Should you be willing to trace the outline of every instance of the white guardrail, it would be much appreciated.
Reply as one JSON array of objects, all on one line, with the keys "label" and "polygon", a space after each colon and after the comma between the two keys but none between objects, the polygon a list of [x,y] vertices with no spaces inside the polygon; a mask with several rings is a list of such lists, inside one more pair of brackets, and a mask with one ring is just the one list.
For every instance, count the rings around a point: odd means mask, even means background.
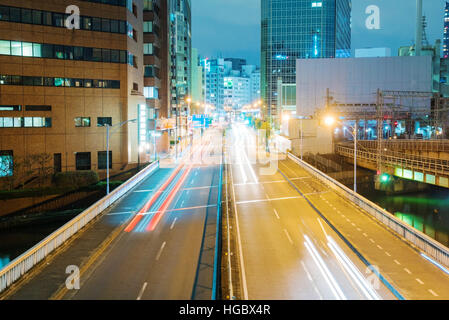
[{"label": "white guardrail", "polygon": [[113,204],[131,189],[139,183],[145,178],[159,168],[159,162],[157,161],[148,166],[114,190],[108,195],[100,200],[71,220],[30,249],[23,254],[12,261],[2,269],[0,271],[0,292],[5,290],[47,256],[85,226],[92,220]]},{"label": "white guardrail", "polygon": [[387,211],[360,195],[356,193],[339,182],[333,179],[307,163],[301,160],[292,154],[288,153],[288,157],[301,166],[332,189],[370,214],[385,225],[407,240],[415,246],[444,266],[449,267],[449,249],[432,238],[408,225]]}]

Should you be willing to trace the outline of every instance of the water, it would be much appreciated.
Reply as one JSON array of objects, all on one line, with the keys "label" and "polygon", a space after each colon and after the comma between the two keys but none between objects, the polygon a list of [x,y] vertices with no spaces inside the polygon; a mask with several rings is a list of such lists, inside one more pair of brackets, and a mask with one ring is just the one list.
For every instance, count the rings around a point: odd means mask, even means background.
[{"label": "water", "polygon": [[45,221],[45,223],[37,223],[32,226],[24,227],[17,227],[5,230],[0,230],[0,269],[7,265],[11,261],[22,254],[56,230],[66,222],[72,218],[67,216],[66,220],[61,220],[61,218],[55,219],[57,221]]},{"label": "water", "polygon": [[408,194],[396,195],[389,195],[375,190],[373,185],[371,189],[364,188],[359,191],[365,197],[374,202],[391,213],[404,222],[431,237],[447,247],[449,247],[449,189],[433,187],[427,191]]}]

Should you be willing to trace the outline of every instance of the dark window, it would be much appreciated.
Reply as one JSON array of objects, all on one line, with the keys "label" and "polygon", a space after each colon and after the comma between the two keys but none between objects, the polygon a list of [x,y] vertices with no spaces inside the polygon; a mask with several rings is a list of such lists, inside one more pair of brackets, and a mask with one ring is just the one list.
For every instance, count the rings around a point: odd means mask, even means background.
[{"label": "dark window", "polygon": [[134,91],[138,91],[139,89],[139,87],[137,83],[133,83],[133,89]]},{"label": "dark window", "polygon": [[9,21],[9,9],[8,7],[0,6],[0,20],[3,21]]},{"label": "dark window", "polygon": [[83,47],[75,47],[74,46],[73,51],[74,60],[83,60],[84,58],[84,52]]},{"label": "dark window", "polygon": [[55,153],[54,156],[54,173],[58,173],[62,171],[62,157],[61,153]]},{"label": "dark window", "polygon": [[92,26],[92,19],[89,17],[84,17],[82,20],[82,29],[87,30],[91,30]]},{"label": "dark window", "polygon": [[21,111],[22,107],[21,105],[0,105],[0,111]]},{"label": "dark window", "polygon": [[97,126],[100,127],[107,125],[112,126],[112,117],[98,117],[97,120]]},{"label": "dark window", "polygon": [[109,49],[102,49],[102,61],[105,62],[111,62],[111,50]]},{"label": "dark window", "polygon": [[102,61],[102,49],[97,48],[93,48],[92,55],[92,61],[102,62],[100,61]]},{"label": "dark window", "polygon": [[74,58],[74,48],[71,46],[65,46],[64,49],[65,49],[65,53],[64,58],[68,60],[73,60]]},{"label": "dark window", "polygon": [[10,8],[10,21],[15,22],[20,22],[21,20],[21,12],[20,8]]},{"label": "dark window", "polygon": [[[108,163],[107,156],[107,151],[99,151],[98,154],[98,168],[99,170],[103,170],[107,169],[107,161]],[[112,151],[109,151],[109,169],[112,169]]]},{"label": "dark window", "polygon": [[51,26],[53,22],[52,21],[52,13],[50,12],[43,12],[42,15],[42,24],[44,25]]},{"label": "dark window", "polygon": [[33,19],[32,18],[32,11],[29,9],[22,9],[22,22],[25,23],[32,23]]},{"label": "dark window", "polygon": [[84,60],[87,61],[93,61],[93,48],[84,48]]},{"label": "dark window", "polygon": [[108,19],[102,19],[102,31],[105,32],[110,32],[111,26],[110,24],[110,20]]},{"label": "dark window", "polygon": [[53,13],[53,26],[62,27],[64,26],[64,20],[65,22],[64,16],[63,14],[55,13]]},{"label": "dark window", "polygon": [[78,152],[80,153],[76,153],[76,170],[91,170],[91,153],[89,152]]},{"label": "dark window", "polygon": [[111,20],[111,32],[116,33],[120,32],[119,31],[119,21],[115,20]]},{"label": "dark window", "polygon": [[32,14],[33,16],[33,24],[40,24],[38,25],[42,24],[42,11],[37,10],[33,10]]},{"label": "dark window", "polygon": [[42,57],[45,58],[52,58],[54,57],[53,52],[53,45],[49,44],[43,44],[42,47]]},{"label": "dark window", "polygon": [[118,50],[111,50],[111,62],[114,63],[119,63],[120,61],[120,51]]},{"label": "dark window", "polygon": [[25,107],[25,111],[51,111],[51,106],[47,105],[26,105]]},{"label": "dark window", "polygon": [[54,58],[60,59],[64,59],[64,46],[60,45],[54,45]]},{"label": "dark window", "polygon": [[126,22],[124,21],[120,21],[119,24],[120,30],[118,31],[122,34],[126,34],[127,33],[127,29]]},{"label": "dark window", "polygon": [[101,19],[99,18],[92,18],[92,30],[95,31],[101,31]]},{"label": "dark window", "polygon": [[44,80],[44,86],[52,86],[50,87],[54,86],[54,78],[50,78],[46,77]]}]

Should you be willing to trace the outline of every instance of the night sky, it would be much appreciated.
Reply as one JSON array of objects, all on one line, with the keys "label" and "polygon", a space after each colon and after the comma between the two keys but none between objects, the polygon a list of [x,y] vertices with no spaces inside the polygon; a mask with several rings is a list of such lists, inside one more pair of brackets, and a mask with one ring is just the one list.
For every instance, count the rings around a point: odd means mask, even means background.
[{"label": "night sky", "polygon": [[[260,0],[192,0],[193,20],[192,25],[193,31],[193,47],[198,48],[200,54],[204,56],[240,57],[248,59],[249,63],[260,65]],[[397,50],[399,46],[412,44],[415,32],[415,0],[353,0],[353,10],[352,14],[353,28],[352,49],[370,47],[388,47],[392,49],[392,55],[397,55]],[[427,17],[428,24],[427,33],[429,41],[433,44],[436,39],[442,39],[444,10],[445,0],[424,0],[424,13]],[[365,25],[365,8],[372,4],[379,6],[381,13],[381,30],[366,30]]]}]

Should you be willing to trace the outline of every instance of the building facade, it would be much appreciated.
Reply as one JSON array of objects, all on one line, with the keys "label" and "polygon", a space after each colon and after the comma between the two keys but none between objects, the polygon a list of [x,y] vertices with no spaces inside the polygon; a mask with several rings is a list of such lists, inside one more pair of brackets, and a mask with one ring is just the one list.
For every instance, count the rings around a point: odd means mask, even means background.
[{"label": "building facade", "polygon": [[204,69],[202,65],[199,57],[198,50],[192,47],[191,68],[191,100],[195,103],[203,103],[204,99],[204,94],[203,83],[204,85],[203,77],[204,73],[203,69]]},{"label": "building facade", "polygon": [[224,88],[225,66],[225,62],[223,58],[219,58],[215,59],[204,59],[203,63],[205,67],[205,103],[212,106],[216,108],[216,111],[223,110],[224,106]]},{"label": "building facade", "polygon": [[[117,172],[130,164],[145,161],[147,141],[145,128],[149,114],[143,94],[144,84],[143,33],[143,0],[111,1],[65,1],[0,0],[0,157],[2,161],[2,176],[14,174],[14,163],[37,154],[47,154],[54,171],[94,170],[104,174],[106,167],[106,125],[116,125],[116,130],[111,137],[110,168]],[[79,29],[69,30],[65,24],[67,17],[66,8],[75,3],[80,9]],[[10,170],[5,169],[9,162]]]},{"label": "building facade", "polygon": [[224,79],[224,108],[227,110],[233,109],[234,110],[240,110],[246,105],[251,104],[251,80],[249,77],[233,76],[225,76]]},{"label": "building facade", "polygon": [[449,58],[449,2],[446,1],[444,17],[444,26],[443,45],[443,58]]},{"label": "building facade", "polygon": [[261,39],[261,95],[266,105],[265,116],[269,117],[277,115],[277,85],[279,78],[286,84],[296,83],[296,59],[330,58],[349,57],[351,50],[351,0],[335,0],[321,1],[299,0],[262,0]]}]

